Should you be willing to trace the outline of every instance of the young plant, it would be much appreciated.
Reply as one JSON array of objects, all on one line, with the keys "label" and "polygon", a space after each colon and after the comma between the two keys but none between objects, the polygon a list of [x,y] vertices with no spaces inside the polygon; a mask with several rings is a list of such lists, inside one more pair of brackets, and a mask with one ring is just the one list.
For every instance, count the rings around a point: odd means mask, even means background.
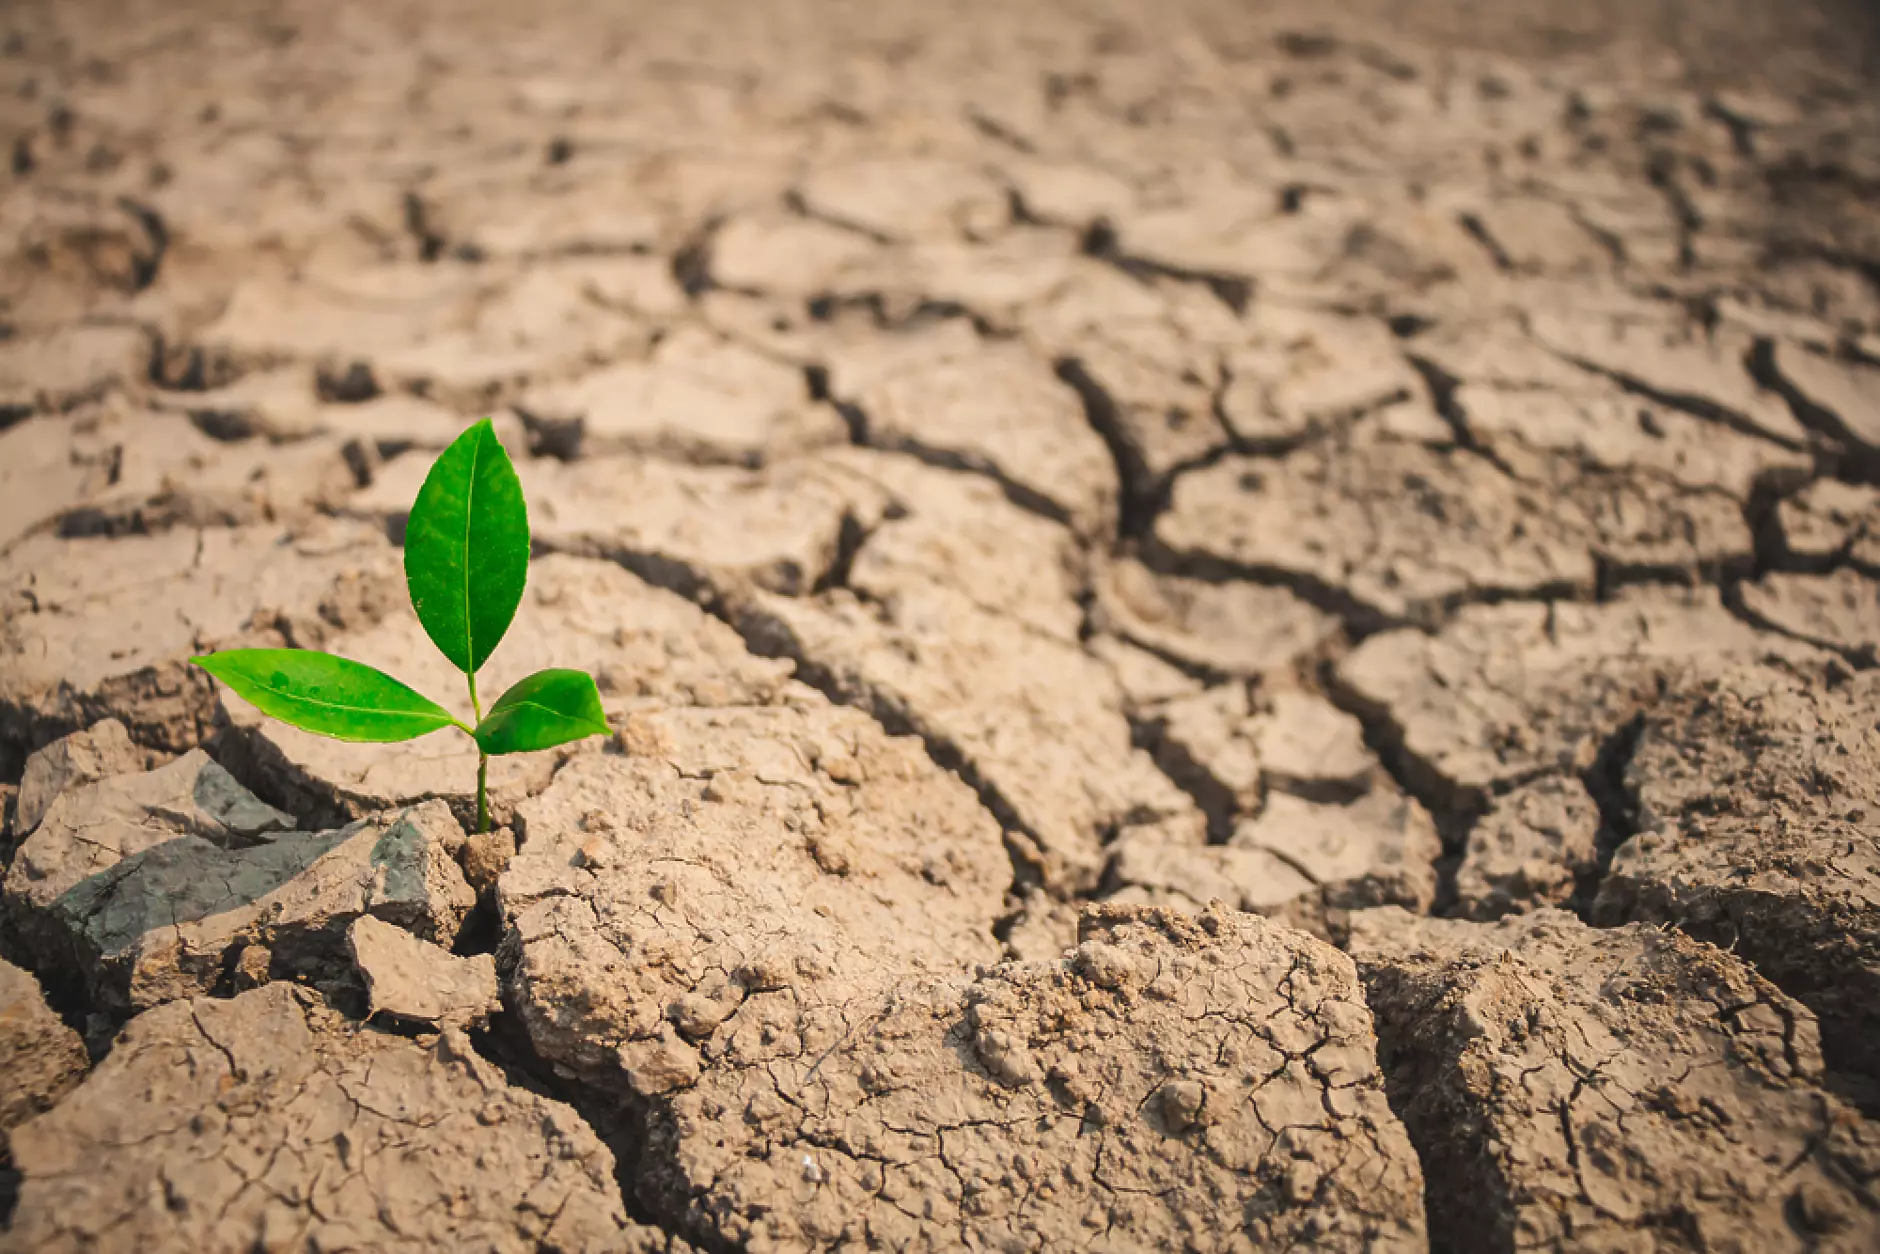
[{"label": "young plant", "polygon": [[527,513],[519,479],[487,418],[465,431],[436,459],[410,511],[403,552],[407,584],[418,619],[434,644],[465,676],[474,725],[467,725],[441,706],[376,668],[323,652],[298,649],[233,649],[191,659],[265,714],[317,734],[345,741],[385,743],[411,740],[451,726],[471,736],[478,747],[476,831],[488,831],[487,769],[490,756],[545,749],[609,731],[592,677],[581,671],[549,668],[526,677],[504,692],[485,714],[478,697],[476,674],[506,633],[523,596],[530,552]]}]

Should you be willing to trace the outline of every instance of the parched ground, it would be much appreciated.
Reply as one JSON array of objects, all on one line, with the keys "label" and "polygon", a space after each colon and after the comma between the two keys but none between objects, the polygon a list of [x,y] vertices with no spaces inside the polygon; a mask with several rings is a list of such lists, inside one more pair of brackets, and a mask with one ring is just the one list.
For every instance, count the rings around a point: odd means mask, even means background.
[{"label": "parched ground", "polygon": [[[55,3],[0,11],[0,1251],[1593,1250],[1870,1251],[1880,1244],[1880,21],[1862,4],[1051,4]],[[595,674],[614,737],[493,764],[494,833],[470,836],[475,750],[446,736],[383,749],[325,742],[266,721],[185,661],[242,644],[329,648],[446,695],[456,683],[409,611],[399,559],[405,512],[436,450],[487,414],[519,463],[536,541],[527,597],[484,690],[552,664]]]}]

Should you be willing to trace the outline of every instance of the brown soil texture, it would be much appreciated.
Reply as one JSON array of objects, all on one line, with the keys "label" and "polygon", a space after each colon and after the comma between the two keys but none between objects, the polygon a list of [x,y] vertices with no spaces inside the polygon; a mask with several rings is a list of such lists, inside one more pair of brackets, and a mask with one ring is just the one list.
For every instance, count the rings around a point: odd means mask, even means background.
[{"label": "brown soil texture", "polygon": [[[615,3],[18,0],[0,19],[0,1254],[727,1251],[1874,1251],[1880,1237],[1880,19],[1867,3],[1507,0]],[[327,742],[268,720],[187,662],[220,647],[321,647],[451,699],[462,685],[410,611],[400,554],[409,505],[435,453],[485,415],[518,464],[536,543],[522,612],[480,679],[486,694],[549,665],[594,675],[613,735],[491,763],[492,831],[474,834],[476,750],[455,732],[390,747]]]}]

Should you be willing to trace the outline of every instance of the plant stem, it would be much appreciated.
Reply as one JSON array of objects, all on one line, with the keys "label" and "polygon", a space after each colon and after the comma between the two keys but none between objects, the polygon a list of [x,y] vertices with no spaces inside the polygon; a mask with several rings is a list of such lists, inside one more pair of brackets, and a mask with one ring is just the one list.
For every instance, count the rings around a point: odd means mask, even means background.
[{"label": "plant stem", "polygon": [[[487,798],[487,769],[488,755],[482,752],[479,745],[479,759],[477,775],[476,808],[476,834],[485,834],[489,829]],[[467,679],[469,696],[476,724],[481,727],[482,715],[474,672],[468,672]]]},{"label": "plant stem", "polygon": [[488,833],[489,827],[487,801],[487,755],[480,752],[477,779],[477,813],[476,834]]}]

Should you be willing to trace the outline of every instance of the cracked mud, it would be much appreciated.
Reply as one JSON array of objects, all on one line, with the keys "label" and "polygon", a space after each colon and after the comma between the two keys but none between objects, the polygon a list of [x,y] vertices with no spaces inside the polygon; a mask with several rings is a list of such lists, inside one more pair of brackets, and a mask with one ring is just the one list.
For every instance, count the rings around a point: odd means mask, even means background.
[{"label": "cracked mud", "polygon": [[[1447,5],[992,6],[425,4],[29,3],[0,23],[0,724],[0,1251],[298,1251],[1349,1250],[1871,1250],[1880,1240],[1880,129],[1864,15],[1821,5]],[[475,749],[452,733],[393,747],[332,743],[268,721],[187,663],[221,647],[323,647],[452,693],[405,599],[405,513],[436,451],[485,414],[519,465],[536,543],[525,604],[484,685],[556,665],[594,674],[613,736],[491,763],[492,832],[470,835]]]}]

